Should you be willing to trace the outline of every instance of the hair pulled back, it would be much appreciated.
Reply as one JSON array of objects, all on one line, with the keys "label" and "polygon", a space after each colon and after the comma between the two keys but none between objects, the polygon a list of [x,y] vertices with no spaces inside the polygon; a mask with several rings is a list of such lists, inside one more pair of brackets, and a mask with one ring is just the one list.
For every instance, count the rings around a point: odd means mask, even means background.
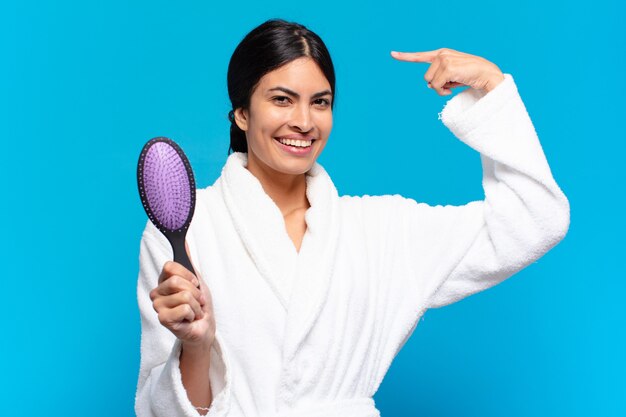
[{"label": "hair pulled back", "polygon": [[234,116],[234,110],[238,108],[249,109],[251,96],[263,75],[301,57],[309,57],[316,63],[329,82],[333,96],[331,103],[331,111],[335,102],[335,76],[334,67],[328,50],[319,36],[300,24],[279,19],[270,19],[250,31],[237,46],[231,57],[228,68],[227,78],[228,92],[232,107],[227,117],[231,123],[230,132],[230,145],[228,153],[235,152],[248,152],[245,132],[237,126]]}]

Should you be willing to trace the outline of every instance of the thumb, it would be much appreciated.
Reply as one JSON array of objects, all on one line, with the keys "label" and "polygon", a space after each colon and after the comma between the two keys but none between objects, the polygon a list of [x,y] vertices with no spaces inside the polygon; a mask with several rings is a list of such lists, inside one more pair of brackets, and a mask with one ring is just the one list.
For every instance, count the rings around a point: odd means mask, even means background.
[{"label": "thumb", "polygon": [[197,266],[193,260],[191,255],[189,247],[187,242],[185,239],[185,250],[194,270],[197,277],[200,281],[202,279],[201,276],[200,272]]}]

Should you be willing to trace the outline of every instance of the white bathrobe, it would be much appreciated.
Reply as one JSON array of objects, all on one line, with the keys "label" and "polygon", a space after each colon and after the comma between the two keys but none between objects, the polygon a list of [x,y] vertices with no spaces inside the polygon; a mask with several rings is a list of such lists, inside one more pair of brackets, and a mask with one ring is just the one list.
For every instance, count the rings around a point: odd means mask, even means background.
[{"label": "white bathrobe", "polygon": [[[316,162],[306,177],[306,194],[311,206],[305,213],[307,228],[299,253],[288,236],[281,212],[246,166],[247,153],[230,154],[219,178],[209,187],[197,190],[197,204],[187,239],[193,261],[211,291],[217,328],[209,375],[213,400],[208,416],[255,417],[372,417],[380,415],[372,399],[397,353],[406,342],[426,309],[444,306],[497,284],[541,257],[564,237],[569,227],[569,202],[554,180],[535,131],[511,75],[505,73],[505,80],[489,93],[468,89],[449,99],[439,117],[455,136],[481,154],[485,199],[460,206],[432,206],[398,195],[368,196],[339,196],[327,172]],[[180,342],[159,322],[149,297],[165,261],[173,259],[168,240],[148,221],[140,243],[138,297],[142,325],[141,360],[135,407],[138,417],[199,416],[182,386],[179,364]]]}]

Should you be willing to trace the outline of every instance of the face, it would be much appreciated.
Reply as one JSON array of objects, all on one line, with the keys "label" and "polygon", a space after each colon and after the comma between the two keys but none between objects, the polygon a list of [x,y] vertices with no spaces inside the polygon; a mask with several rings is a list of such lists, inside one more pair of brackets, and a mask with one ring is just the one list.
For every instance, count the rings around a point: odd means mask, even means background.
[{"label": "face", "polygon": [[[299,175],[309,170],[324,148],[332,127],[332,112],[331,107],[332,95],[328,81],[313,59],[302,57],[264,75],[260,80],[251,97],[249,109],[235,109],[235,120],[239,127],[246,132],[248,151],[248,167],[249,171],[261,170],[270,175],[284,174]],[[301,143],[281,144],[277,138],[289,138],[293,140],[300,140]],[[308,140],[312,140],[310,146],[306,146]]]}]

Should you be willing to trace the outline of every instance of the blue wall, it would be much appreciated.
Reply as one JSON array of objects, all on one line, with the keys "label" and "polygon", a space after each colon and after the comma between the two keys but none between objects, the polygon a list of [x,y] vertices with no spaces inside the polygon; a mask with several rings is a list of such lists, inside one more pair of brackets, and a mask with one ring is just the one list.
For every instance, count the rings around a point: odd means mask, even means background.
[{"label": "blue wall", "polygon": [[375,398],[383,416],[626,416],[626,367],[624,243],[625,176],[622,170],[626,138],[618,123],[624,118],[625,3],[607,0],[583,3],[530,1],[503,3],[499,1],[389,2],[358,1],[348,6],[338,2],[238,1],[230,5],[198,1],[56,1],[16,1],[0,6],[0,114],[3,239],[2,246],[1,415],[132,416],[139,357],[140,323],[136,303],[139,239],[147,218],[137,195],[135,169],[140,148],[151,136],[166,135],[179,142],[189,156],[200,188],[214,183],[225,160],[228,147],[226,72],[231,53],[246,32],[272,16],[298,21],[320,34],[332,53],[338,76],[334,128],[320,161],[328,170],[341,194],[400,194],[433,204],[461,204],[482,198],[480,155],[456,139],[436,117],[447,100],[426,87],[423,77],[428,65],[395,61],[388,51],[421,51],[447,47],[486,58],[512,74],[536,128],[555,178],[571,202],[571,226],[566,239],[540,260],[498,286],[441,309],[429,310],[391,367]]}]

